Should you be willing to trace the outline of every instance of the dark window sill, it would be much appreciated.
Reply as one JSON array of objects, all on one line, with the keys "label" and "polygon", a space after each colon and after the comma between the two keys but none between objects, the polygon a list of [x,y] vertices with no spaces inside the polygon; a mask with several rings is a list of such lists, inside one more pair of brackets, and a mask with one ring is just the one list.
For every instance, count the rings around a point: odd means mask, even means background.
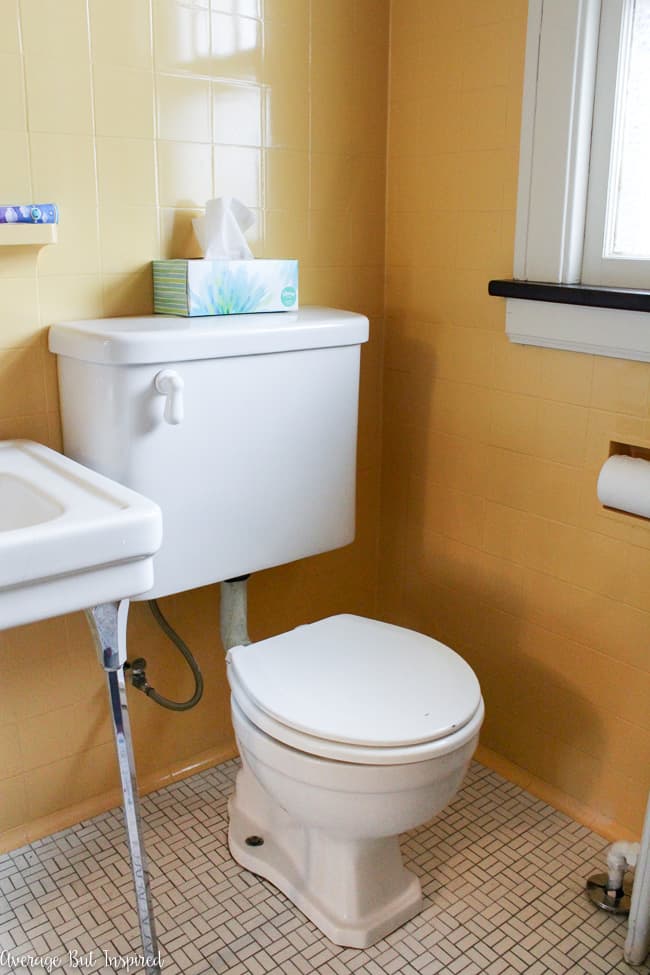
[{"label": "dark window sill", "polygon": [[601,287],[585,285],[570,285],[514,280],[490,280],[488,287],[489,295],[512,298],[624,310],[650,312],[650,291]]}]

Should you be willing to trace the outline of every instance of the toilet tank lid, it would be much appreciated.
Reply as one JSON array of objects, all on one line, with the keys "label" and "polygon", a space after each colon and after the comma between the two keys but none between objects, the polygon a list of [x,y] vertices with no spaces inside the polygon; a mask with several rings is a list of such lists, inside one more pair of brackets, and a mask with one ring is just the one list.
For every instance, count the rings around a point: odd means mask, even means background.
[{"label": "toilet tank lid", "polygon": [[301,350],[360,344],[368,340],[369,324],[365,316],[352,312],[322,307],[305,307],[294,312],[264,313],[188,318],[159,315],[88,320],[53,325],[49,332],[49,347],[51,352],[89,362],[107,364],[138,364],[171,362]]}]

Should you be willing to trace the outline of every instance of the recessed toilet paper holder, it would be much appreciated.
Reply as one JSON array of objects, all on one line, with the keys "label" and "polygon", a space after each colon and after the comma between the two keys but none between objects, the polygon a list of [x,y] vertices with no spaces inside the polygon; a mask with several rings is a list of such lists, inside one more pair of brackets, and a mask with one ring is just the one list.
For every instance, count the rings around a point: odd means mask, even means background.
[{"label": "recessed toilet paper holder", "polygon": [[597,480],[597,496],[602,505],[613,512],[620,513],[650,521],[650,444],[629,444],[617,441],[610,441],[609,454],[602,466]]},{"label": "recessed toilet paper holder", "polygon": [[627,456],[650,461],[650,442],[630,443],[615,440],[611,440],[609,444],[609,456]]}]

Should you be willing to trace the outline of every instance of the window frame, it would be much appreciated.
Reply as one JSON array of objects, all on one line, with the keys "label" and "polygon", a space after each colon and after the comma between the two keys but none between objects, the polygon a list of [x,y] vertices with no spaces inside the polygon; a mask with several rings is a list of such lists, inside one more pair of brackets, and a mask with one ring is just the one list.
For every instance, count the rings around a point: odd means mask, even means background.
[{"label": "window frame", "polygon": [[[596,68],[602,0],[529,0],[522,116],[513,286],[520,282],[541,282],[552,285],[580,285],[582,274],[593,113],[596,85]],[[646,311],[593,307],[533,300],[528,296],[506,299],[506,332],[514,342],[650,361],[650,318]]]}]

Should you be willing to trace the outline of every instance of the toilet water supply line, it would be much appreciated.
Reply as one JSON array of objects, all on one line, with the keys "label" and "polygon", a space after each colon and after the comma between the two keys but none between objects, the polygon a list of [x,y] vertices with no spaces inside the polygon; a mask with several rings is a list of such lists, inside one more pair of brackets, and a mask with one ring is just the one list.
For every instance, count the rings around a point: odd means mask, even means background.
[{"label": "toilet water supply line", "polygon": [[131,662],[127,661],[124,666],[126,670],[130,670],[132,686],[144,693],[156,703],[165,708],[175,711],[185,711],[194,707],[201,699],[204,687],[203,678],[195,658],[187,645],[166,619],[160,609],[156,600],[147,600],[148,604],[154,618],[165,634],[181,653],[191,670],[194,678],[194,691],[190,698],[182,702],[175,701],[165,697],[156,691],[154,687],[149,684],[146,673],[147,661],[143,658],[138,658]]},{"label": "toilet water supply line", "polygon": [[[125,663],[125,669],[130,670],[132,686],[144,693],[156,703],[170,710],[183,711],[193,708],[201,699],[204,687],[202,675],[195,659],[187,645],[166,619],[160,609],[156,600],[149,600],[148,605],[158,625],[182,654],[194,676],[195,688],[190,698],[183,702],[178,702],[165,697],[159,693],[149,684],[146,673],[146,659],[140,658]],[[221,582],[220,636],[224,652],[235,646],[251,644],[247,629],[247,586],[248,574]]]}]

